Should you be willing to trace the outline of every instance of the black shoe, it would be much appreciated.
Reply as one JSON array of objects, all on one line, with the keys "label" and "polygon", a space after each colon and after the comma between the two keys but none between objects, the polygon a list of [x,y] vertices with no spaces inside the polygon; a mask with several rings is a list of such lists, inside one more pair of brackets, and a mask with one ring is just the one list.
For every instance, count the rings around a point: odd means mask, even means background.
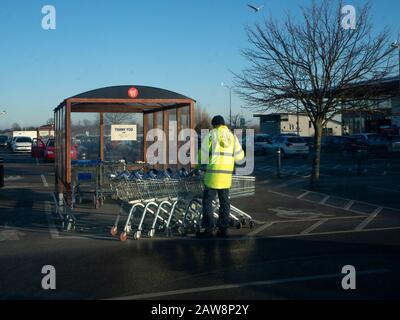
[{"label": "black shoe", "polygon": [[217,237],[222,238],[226,238],[228,237],[228,233],[227,230],[222,229],[218,229],[217,233],[216,234]]}]

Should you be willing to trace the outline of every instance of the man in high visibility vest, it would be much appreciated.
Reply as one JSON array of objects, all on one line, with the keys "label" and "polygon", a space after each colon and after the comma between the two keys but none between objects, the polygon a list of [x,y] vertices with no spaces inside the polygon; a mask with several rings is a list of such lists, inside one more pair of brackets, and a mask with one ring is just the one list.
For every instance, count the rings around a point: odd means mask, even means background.
[{"label": "man in high visibility vest", "polygon": [[214,231],[213,202],[217,193],[219,198],[219,216],[217,236],[226,237],[229,224],[230,205],[229,196],[229,190],[232,184],[232,176],[236,162],[241,161],[244,157],[244,153],[241,145],[238,139],[229,129],[225,124],[223,116],[215,116],[212,120],[213,129],[203,139],[199,156],[197,168],[205,164],[206,168],[204,179],[205,188],[202,201],[203,209],[203,216],[202,225],[205,230],[200,236],[210,237],[214,235]]}]

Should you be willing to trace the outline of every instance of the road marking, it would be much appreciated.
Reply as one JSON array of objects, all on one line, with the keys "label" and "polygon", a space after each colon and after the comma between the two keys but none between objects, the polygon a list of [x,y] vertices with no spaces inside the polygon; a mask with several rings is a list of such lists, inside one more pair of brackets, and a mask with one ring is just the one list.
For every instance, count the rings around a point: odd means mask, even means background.
[{"label": "road marking", "polygon": [[267,223],[256,229],[248,233],[248,234],[246,235],[251,237],[256,235],[268,228],[272,226],[275,222],[270,222],[268,223]]},{"label": "road marking", "polygon": [[17,241],[21,239],[19,238],[25,236],[25,233],[14,229],[15,228],[9,228],[8,226],[1,230],[0,233],[0,242],[11,241]]},{"label": "road marking", "polygon": [[368,186],[368,188],[373,189],[380,191],[388,192],[399,193],[400,193],[400,191],[398,190],[384,188],[380,187]]},{"label": "road marking", "polygon": [[41,173],[41,178],[44,186],[47,187],[48,187],[48,184],[44,175],[42,174]]},{"label": "road marking", "polygon": [[287,183],[283,183],[281,184],[276,186],[275,188],[283,188],[288,186]]},{"label": "road marking", "polygon": [[326,203],[326,202],[330,197],[331,196],[326,196],[318,203],[322,205]]},{"label": "road marking", "polygon": [[388,227],[386,228],[375,228],[356,230],[348,230],[336,231],[322,232],[318,232],[306,234],[291,234],[285,235],[269,236],[265,238],[289,238],[296,237],[317,236],[329,235],[340,234],[357,233],[368,232],[387,231],[400,230],[400,227]]},{"label": "road marking", "polygon": [[368,224],[374,220],[383,209],[383,207],[379,207],[372,213],[363,221],[355,228],[356,231],[360,231],[365,228]]},{"label": "road marking", "polygon": [[350,210],[352,206],[353,206],[355,202],[354,200],[350,200],[343,209],[348,210]]},{"label": "road marking", "polygon": [[55,225],[52,213],[50,201],[45,201],[45,209],[47,221],[49,226],[50,234],[52,239],[59,238],[59,233]]},{"label": "road marking", "polygon": [[24,179],[20,176],[8,176],[4,178],[4,181],[16,181]]},{"label": "road marking", "polygon": [[[272,280],[260,281],[256,281],[241,283],[235,283],[211,286],[183,289],[173,290],[169,291],[138,294],[129,296],[106,299],[107,300],[129,300],[146,299],[163,297],[194,293],[217,291],[223,290],[236,289],[245,287],[264,286],[283,284],[301,282],[318,280],[329,279],[342,278],[344,274],[338,273],[333,274],[328,274],[318,275],[299,277],[278,279]],[[390,271],[386,269],[376,269],[374,270],[370,270],[358,271],[356,275],[363,275],[376,274],[387,273]]]},{"label": "road marking", "polygon": [[324,219],[322,220],[321,220],[312,225],[308,228],[301,232],[300,234],[305,235],[310,233],[317,228],[330,219]]},{"label": "road marking", "polygon": [[297,197],[298,200],[299,198],[299,200],[311,193],[311,191],[307,191]]},{"label": "road marking", "polygon": [[275,194],[286,197],[293,198],[293,196],[288,194],[276,191],[271,190],[267,190],[267,192]]},{"label": "road marking", "polygon": [[269,211],[271,211],[275,213],[277,217],[285,219],[292,219],[305,218],[312,219],[319,218],[332,217],[332,215],[325,214],[317,212],[307,211],[307,209],[303,210],[304,209],[294,209],[279,207],[275,208],[270,208]]},{"label": "road marking", "polygon": [[38,157],[35,158],[36,162],[36,165],[39,166],[39,162]]}]

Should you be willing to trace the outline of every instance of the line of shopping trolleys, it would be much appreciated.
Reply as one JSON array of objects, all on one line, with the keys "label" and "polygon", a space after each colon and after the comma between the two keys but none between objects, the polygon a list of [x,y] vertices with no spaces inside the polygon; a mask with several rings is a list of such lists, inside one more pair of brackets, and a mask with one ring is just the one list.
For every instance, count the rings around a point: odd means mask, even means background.
[{"label": "line of shopping trolleys", "polygon": [[[120,241],[126,241],[131,232],[135,240],[140,239],[145,231],[147,236],[151,238],[155,236],[156,232],[163,232],[168,237],[176,233],[182,236],[192,233],[199,233],[201,229],[202,209],[202,195],[204,188],[202,172],[196,170],[188,171],[183,168],[176,170],[169,169],[163,170],[152,169],[148,170],[141,169],[129,170],[124,161],[112,162],[90,161],[77,161],[73,163],[72,178],[72,196],[68,204],[64,200],[64,215],[57,211],[62,219],[63,227],[68,230],[75,229],[77,221],[74,212],[76,205],[82,202],[85,197],[90,199],[93,203],[93,207],[97,209],[103,205],[105,199],[111,199],[119,203],[119,211],[110,232],[113,237],[119,235]],[[255,194],[255,177],[233,175],[230,193],[230,198],[234,198],[250,196]],[[245,226],[253,228],[254,222],[250,215],[231,204],[230,221],[231,226],[239,229]],[[218,198],[214,202],[214,217],[218,219]]]}]

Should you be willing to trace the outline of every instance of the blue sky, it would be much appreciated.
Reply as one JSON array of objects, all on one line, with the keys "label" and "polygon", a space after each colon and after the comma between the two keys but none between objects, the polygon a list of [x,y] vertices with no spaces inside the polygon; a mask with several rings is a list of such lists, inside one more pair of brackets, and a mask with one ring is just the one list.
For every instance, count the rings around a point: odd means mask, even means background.
[{"label": "blue sky", "polygon": [[[222,81],[229,84],[233,81],[231,71],[240,71],[246,63],[239,50],[247,46],[244,27],[261,21],[270,14],[277,18],[287,9],[296,15],[299,5],[308,5],[309,0],[154,0],[61,0],[1,0],[0,5],[0,110],[6,109],[8,116],[0,116],[0,128],[9,127],[14,121],[24,125],[39,125],[52,116],[52,109],[66,97],[95,88],[123,84],[148,85],[172,90],[194,98],[212,114],[219,113],[227,116],[229,105],[229,91],[221,86]],[[375,27],[380,28],[386,24],[394,28],[394,38],[399,30],[398,15],[400,11],[400,0],[372,0]],[[41,27],[42,7],[47,4],[55,6],[57,13],[57,30],[44,31]],[[247,6],[247,2],[265,6],[259,14],[254,14]],[[238,113],[246,103],[233,96],[233,110]],[[345,4],[358,4],[364,1],[347,0]],[[252,118],[250,111],[243,111],[247,118]]]}]

